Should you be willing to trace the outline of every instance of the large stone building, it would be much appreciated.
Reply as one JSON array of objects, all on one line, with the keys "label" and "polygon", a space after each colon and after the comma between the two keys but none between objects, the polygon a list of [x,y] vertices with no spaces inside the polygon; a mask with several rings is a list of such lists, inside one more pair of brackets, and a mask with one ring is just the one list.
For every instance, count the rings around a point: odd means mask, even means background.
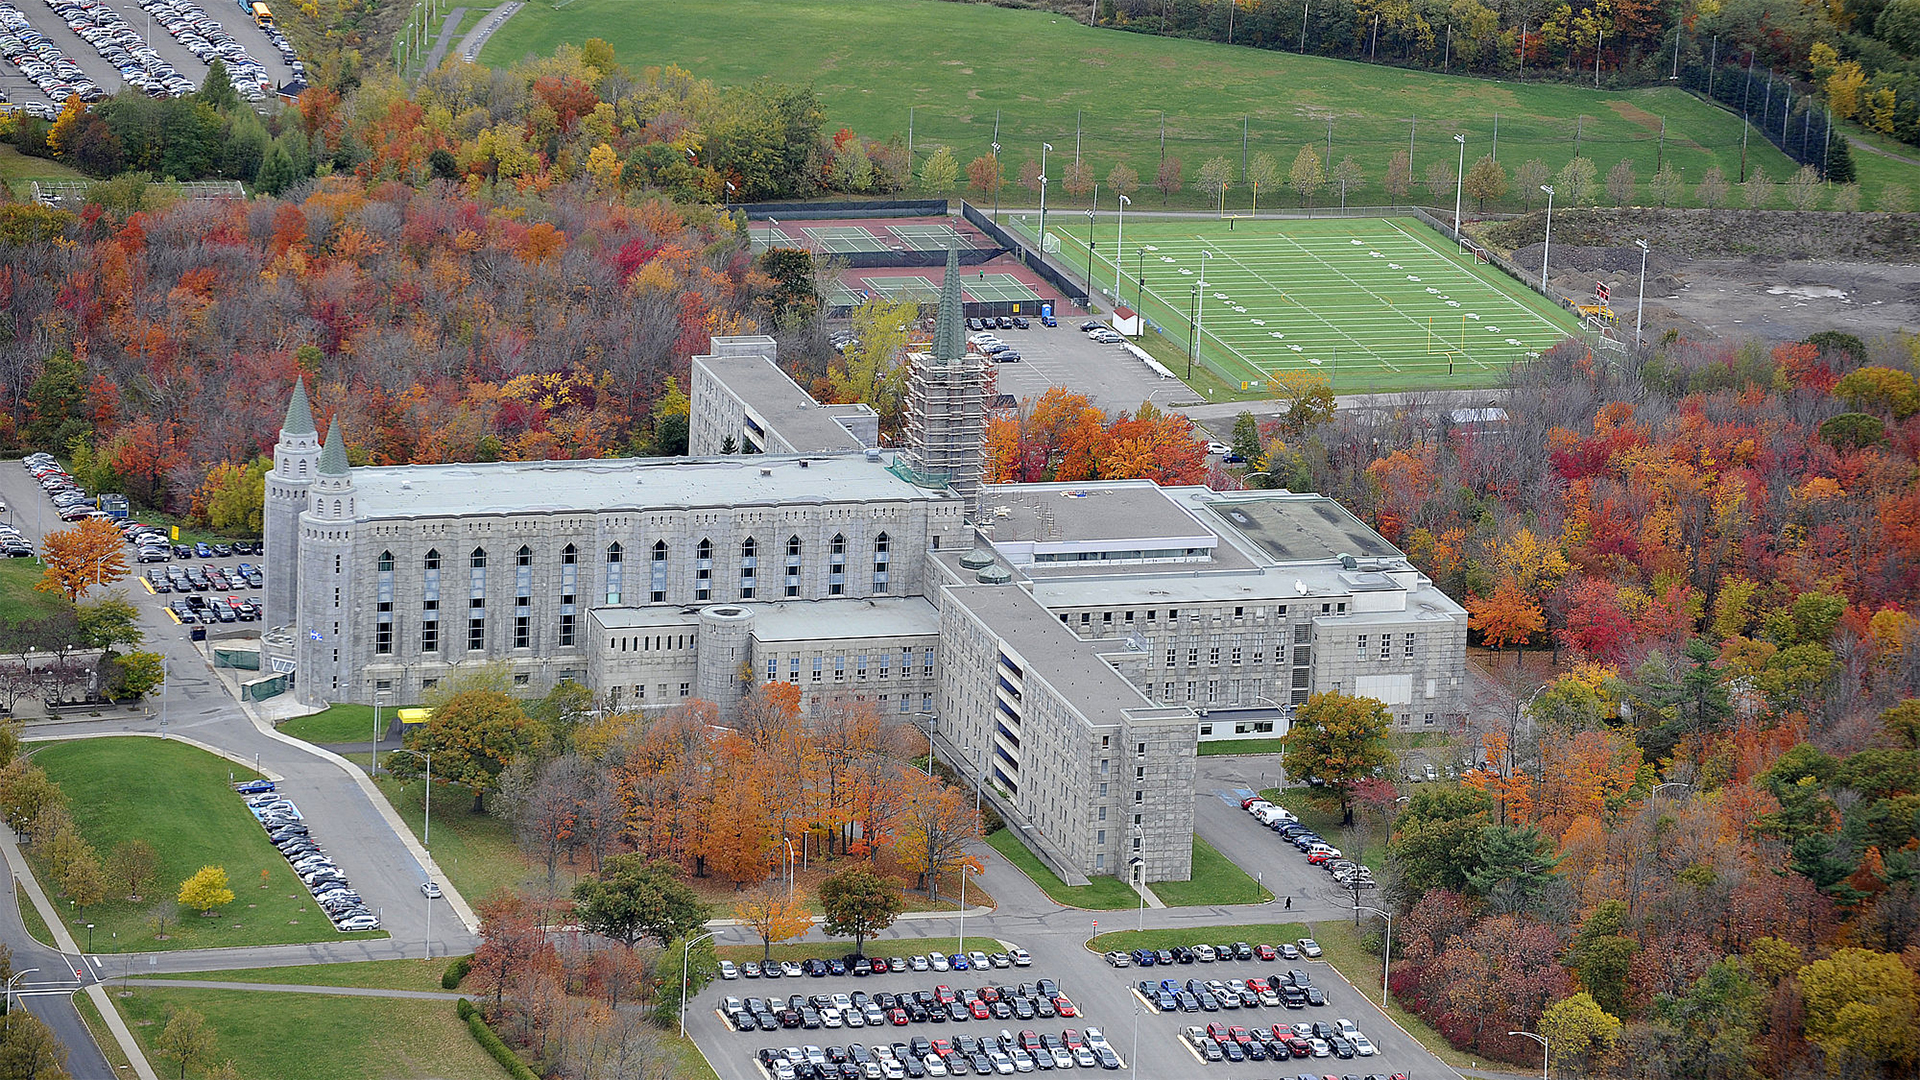
[{"label": "large stone building", "polygon": [[609,708],[653,710],[702,697],[728,714],[753,682],[793,682],[806,708],[853,697],[924,726],[944,759],[974,779],[1019,834],[1068,882],[1103,874],[1178,881],[1189,876],[1196,747],[1201,740],[1283,734],[1294,707],[1320,689],[1379,697],[1403,728],[1441,727],[1462,713],[1466,614],[1388,544],[1333,501],[1311,494],[1159,487],[1147,481],[983,486],[971,497],[956,492],[933,461],[880,448],[870,410],[814,404],[775,364],[767,338],[719,339],[694,364],[689,457],[349,468],[338,422],[319,440],[303,387],[295,387],[267,488],[266,533],[270,659],[303,702],[412,702],[465,665],[497,661],[530,696],[573,679]]}]

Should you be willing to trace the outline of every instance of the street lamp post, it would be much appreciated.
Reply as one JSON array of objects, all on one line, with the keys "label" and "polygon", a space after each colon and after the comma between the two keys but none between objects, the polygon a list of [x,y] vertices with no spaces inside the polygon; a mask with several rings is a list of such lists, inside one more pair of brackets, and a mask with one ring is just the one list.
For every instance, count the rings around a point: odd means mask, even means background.
[{"label": "street lamp post", "polygon": [[1456,176],[1456,206],[1454,224],[1456,246],[1460,245],[1461,235],[1462,197],[1464,181],[1464,158],[1465,138],[1464,134],[1457,133],[1453,138],[1459,145],[1459,165]]},{"label": "street lamp post", "polygon": [[1391,954],[1392,915],[1389,911],[1355,903],[1356,913],[1362,910],[1377,914],[1386,919],[1387,925],[1383,954],[1382,997],[1381,1004],[1383,1010],[1387,1005],[1387,1001]]},{"label": "street lamp post", "polygon": [[1552,202],[1555,192],[1554,187],[1550,185],[1542,185],[1540,189],[1548,195],[1545,227],[1543,239],[1542,268],[1540,278],[1541,291],[1551,299],[1550,291],[1547,283],[1548,257],[1550,246],[1551,218]]},{"label": "street lamp post", "polygon": [[789,908],[793,904],[794,892],[794,852],[790,837],[783,837],[787,851],[788,875],[789,883],[788,898]]},{"label": "street lamp post", "polygon": [[381,736],[381,708],[388,695],[386,691],[376,690],[374,696],[375,706],[374,713],[373,736],[371,747],[371,753],[370,776],[378,778],[378,765],[377,760],[378,746]]},{"label": "street lamp post", "polygon": [[1548,1074],[1548,1040],[1543,1036],[1529,1032],[1521,1031],[1508,1031],[1508,1036],[1522,1036],[1537,1042],[1543,1047],[1543,1059],[1542,1074],[1543,1080],[1547,1080]]},{"label": "street lamp post", "polygon": [[394,754],[410,754],[422,757],[426,762],[426,773],[424,778],[427,786],[423,796],[424,802],[424,814],[422,843],[424,847],[430,849],[431,803],[431,785],[432,779],[431,752],[423,751],[407,748],[401,748],[390,752],[390,757]]},{"label": "street lamp post", "polygon": [[16,973],[8,979],[5,987],[6,993],[5,1003],[6,1011],[10,1014],[12,1010],[13,987],[15,983],[29,974],[39,972],[39,968],[32,968]]},{"label": "street lamp post", "polygon": [[685,1038],[685,1022],[686,1000],[688,992],[688,983],[690,951],[692,945],[714,937],[719,931],[710,931],[697,937],[687,940],[683,946],[682,987],[682,992],[679,1004],[679,1023],[681,1036]]},{"label": "street lamp post", "polygon": [[1137,270],[1137,287],[1136,312],[1142,310],[1144,302],[1144,257],[1146,250],[1143,245],[1138,251]]},{"label": "street lamp post", "polygon": [[1116,255],[1115,259],[1116,277],[1115,297],[1117,303],[1122,295],[1122,272],[1120,260],[1123,256],[1124,218],[1124,208],[1130,204],[1130,199],[1121,193],[1118,197],[1118,222],[1116,238]]},{"label": "street lamp post", "polygon": [[86,924],[89,936],[88,943],[88,953],[93,953],[93,932],[95,928],[95,924],[90,922]]},{"label": "street lamp post", "polygon": [[1644,295],[1645,277],[1647,260],[1650,249],[1648,241],[1643,238],[1635,241],[1636,245],[1642,250],[1642,255],[1639,278],[1635,333],[1635,345],[1639,344],[1641,339],[1642,321],[1644,309]]}]

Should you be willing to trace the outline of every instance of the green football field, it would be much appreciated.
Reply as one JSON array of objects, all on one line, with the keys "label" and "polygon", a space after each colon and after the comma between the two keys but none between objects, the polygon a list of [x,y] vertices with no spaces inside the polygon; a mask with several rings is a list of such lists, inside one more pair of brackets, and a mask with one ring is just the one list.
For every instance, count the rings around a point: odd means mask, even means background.
[{"label": "green football field", "polygon": [[[1444,237],[1411,218],[1227,221],[1191,219],[1127,221],[1122,239],[1108,226],[1095,231],[1094,282],[1104,292],[1115,290],[1115,240],[1125,244],[1119,268],[1121,304],[1142,304],[1144,315],[1168,337],[1185,344],[1197,323],[1201,360],[1230,383],[1260,384],[1286,371],[1314,371],[1329,377],[1337,390],[1487,385],[1515,361],[1557,344],[1579,328],[1573,316],[1491,266],[1456,251]],[[1080,271],[1088,239],[1072,213],[1048,217],[1054,259]],[[1036,224],[1031,214],[1013,223],[1031,235]]]}]

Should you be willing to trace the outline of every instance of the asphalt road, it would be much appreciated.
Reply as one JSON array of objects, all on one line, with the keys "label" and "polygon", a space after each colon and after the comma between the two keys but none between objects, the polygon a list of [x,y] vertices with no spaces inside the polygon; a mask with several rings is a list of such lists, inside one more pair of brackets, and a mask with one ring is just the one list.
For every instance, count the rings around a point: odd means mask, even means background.
[{"label": "asphalt road", "polygon": [[[318,752],[263,733],[253,723],[162,604],[138,579],[119,585],[136,604],[147,639],[143,647],[165,655],[170,678],[164,700],[150,702],[150,714],[122,712],[91,718],[30,723],[28,738],[162,731],[211,744],[284,778],[279,788],[300,807],[312,834],[346,872],[355,889],[380,913],[389,940],[324,941],[307,945],[133,954],[102,954],[88,958],[87,967],[101,978],[126,969],[176,972],[287,964],[323,963],[424,956],[428,947],[430,903],[432,954],[446,956],[472,951],[474,940],[444,900],[428,901],[419,890],[427,872],[346,769]],[[39,545],[42,534],[62,525],[43,494],[16,461],[0,462],[0,499],[9,507],[6,517]],[[68,1042],[72,1054],[91,1041]],[[16,950],[15,970],[25,965]]]},{"label": "asphalt road", "polygon": [[[0,889],[0,941],[10,952],[10,965],[16,975],[37,968],[35,973],[20,976],[13,990],[31,1014],[46,1023],[67,1053],[66,1071],[78,1080],[104,1080],[115,1075],[72,1003],[74,990],[82,984],[74,975],[78,959],[37,942],[26,932],[13,889]],[[26,867],[8,866],[14,876],[26,871]]]}]

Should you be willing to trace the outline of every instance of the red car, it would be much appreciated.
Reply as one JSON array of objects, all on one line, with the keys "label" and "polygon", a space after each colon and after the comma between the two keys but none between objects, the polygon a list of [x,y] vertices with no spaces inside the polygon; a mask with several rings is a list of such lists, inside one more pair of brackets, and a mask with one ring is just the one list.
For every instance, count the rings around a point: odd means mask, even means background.
[{"label": "red car", "polygon": [[1262,795],[1255,794],[1243,798],[1240,804],[1243,811],[1256,802],[1266,801]]},{"label": "red car", "polygon": [[1022,1049],[1033,1051],[1040,1049],[1042,1044],[1038,1033],[1030,1028],[1019,1033],[1019,1044]]},{"label": "red car", "polygon": [[968,1009],[973,1018],[979,1020],[989,1019],[990,1013],[988,1005],[977,998],[968,1003]]},{"label": "red car", "polygon": [[886,974],[889,970],[889,965],[887,959],[875,957],[868,960],[869,969],[872,974]]},{"label": "red car", "polygon": [[1077,1017],[1077,1008],[1071,1000],[1063,995],[1053,998],[1056,1010],[1059,1016],[1065,1018],[1072,1018]]},{"label": "red car", "polygon": [[1062,1030],[1062,1042],[1071,1050],[1076,1050],[1084,1046],[1085,1042],[1081,1032],[1077,1029],[1068,1028]]},{"label": "red car", "polygon": [[887,1015],[891,1023],[895,1026],[904,1026],[908,1024],[909,1018],[905,1010],[897,1007],[887,1011]]},{"label": "red car", "polygon": [[936,1001],[943,1004],[949,1004],[957,1001],[958,997],[950,986],[942,984],[935,987],[933,993]]},{"label": "red car", "polygon": [[1312,852],[1308,856],[1308,860],[1310,864],[1317,865],[1324,863],[1332,858],[1339,857],[1339,853],[1334,850],[1321,850]]},{"label": "red car", "polygon": [[1273,946],[1265,944],[1256,945],[1254,952],[1257,959],[1264,961],[1275,961],[1279,955]]},{"label": "red car", "polygon": [[1217,1042],[1224,1042],[1230,1040],[1230,1034],[1227,1026],[1219,1023],[1209,1023],[1206,1029],[1206,1033],[1209,1038]]}]

